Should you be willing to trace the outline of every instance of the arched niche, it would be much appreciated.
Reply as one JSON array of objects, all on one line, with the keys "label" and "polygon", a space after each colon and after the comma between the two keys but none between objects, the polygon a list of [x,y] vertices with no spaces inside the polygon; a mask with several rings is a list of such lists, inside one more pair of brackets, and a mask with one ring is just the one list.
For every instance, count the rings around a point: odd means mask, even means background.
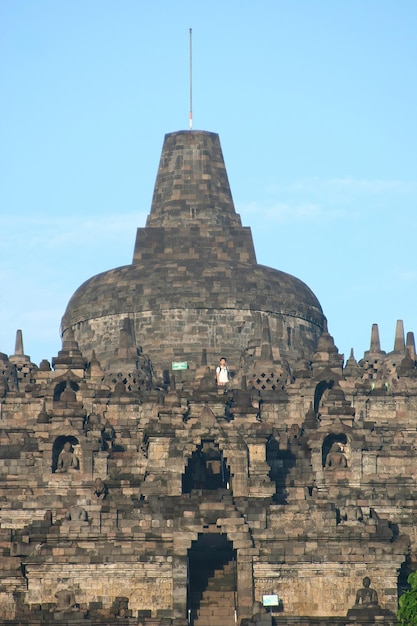
[{"label": "arched niche", "polygon": [[288,449],[281,449],[277,440],[272,435],[266,443],[266,461],[270,468],[268,475],[271,481],[275,483],[276,487],[276,492],[274,496],[274,501],[280,504],[287,504],[287,499],[286,480],[289,473],[296,463],[296,456]]},{"label": "arched niche", "polygon": [[230,489],[230,468],[227,464],[222,451],[217,443],[212,440],[203,440],[196,448],[189,459],[182,478],[182,493],[190,493],[194,489],[205,490]]},{"label": "arched niche", "polygon": [[323,441],[322,448],[322,465],[323,469],[326,465],[327,456],[333,447],[334,446],[336,447],[338,443],[340,448],[345,454],[346,447],[348,443],[348,439],[346,433],[331,433],[326,436]]},{"label": "arched niche", "polygon": [[57,384],[54,389],[53,400],[54,402],[58,402],[60,399],[60,397],[63,392],[67,387],[67,382],[69,382],[69,385],[71,389],[75,392],[79,391],[79,385],[73,381],[69,381],[65,380],[58,383]]},{"label": "arched niche", "polygon": [[[204,620],[204,604],[211,603],[210,611],[214,613],[212,619],[217,617],[218,623],[227,618],[230,623],[234,623],[234,618],[237,613],[237,572],[236,551],[233,546],[233,542],[229,540],[225,533],[199,533],[197,540],[193,541],[187,553],[187,616],[189,622],[192,626],[197,618]],[[214,616],[217,610],[218,615]]]},{"label": "arched niche", "polygon": [[69,443],[73,452],[74,447],[79,445],[78,439],[74,436],[65,436],[61,435],[56,438],[53,445],[52,454],[52,471],[54,474],[57,470],[59,456],[63,449],[66,443]]},{"label": "arched niche", "polygon": [[324,380],[316,385],[314,396],[314,413],[317,415],[319,412],[320,402],[323,395],[326,390],[332,389],[334,385],[334,381],[332,380],[328,381]]}]

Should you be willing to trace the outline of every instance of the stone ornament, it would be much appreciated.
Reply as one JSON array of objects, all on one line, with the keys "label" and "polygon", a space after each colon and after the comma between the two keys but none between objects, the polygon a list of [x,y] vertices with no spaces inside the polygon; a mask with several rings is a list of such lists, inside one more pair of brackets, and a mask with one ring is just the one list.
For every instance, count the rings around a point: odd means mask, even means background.
[{"label": "stone ornament", "polygon": [[325,469],[328,470],[347,469],[347,460],[340,443],[334,442],[332,445],[330,450],[326,457],[325,465]]},{"label": "stone ornament", "polygon": [[58,457],[56,473],[65,473],[72,470],[79,470],[79,460],[74,453],[71,443],[68,441],[66,441]]}]

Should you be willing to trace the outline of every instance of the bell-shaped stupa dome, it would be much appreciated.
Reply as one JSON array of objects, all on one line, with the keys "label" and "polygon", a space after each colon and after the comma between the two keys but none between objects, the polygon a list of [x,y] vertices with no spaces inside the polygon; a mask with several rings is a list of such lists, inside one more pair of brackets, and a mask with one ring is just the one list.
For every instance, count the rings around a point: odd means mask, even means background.
[{"label": "bell-shaped stupa dome", "polygon": [[120,332],[128,318],[132,343],[150,357],[157,377],[170,370],[173,362],[186,361],[191,372],[200,365],[202,350],[206,351],[208,361],[214,363],[223,355],[237,368],[242,352],[262,338],[263,319],[268,318],[272,350],[291,364],[312,355],[322,332],[325,319],[318,299],[305,284],[289,274],[257,264],[251,233],[249,227],[242,227],[240,217],[235,211],[218,134],[202,131],[181,131],[166,135],[156,181],[151,210],[145,228],[138,228],[132,264],[101,273],[85,282],[72,296],[62,320],[62,336],[73,334],[85,358],[90,358],[94,350],[101,364],[110,363],[119,345]]}]

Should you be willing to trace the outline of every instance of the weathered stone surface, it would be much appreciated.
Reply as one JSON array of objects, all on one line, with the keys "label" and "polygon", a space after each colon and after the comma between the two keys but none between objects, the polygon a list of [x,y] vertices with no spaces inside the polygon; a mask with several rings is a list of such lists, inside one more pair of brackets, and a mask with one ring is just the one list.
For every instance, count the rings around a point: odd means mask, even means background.
[{"label": "weathered stone surface", "polygon": [[199,131],[171,133],[165,139],[152,205],[146,228],[138,230],[132,265],[121,267],[91,278],[79,288],[70,301],[62,321],[63,339],[73,332],[84,355],[90,359],[93,351],[102,364],[109,360],[118,346],[120,329],[128,317],[135,341],[151,359],[158,378],[170,370],[172,361],[187,361],[190,377],[184,372],[182,378],[193,379],[203,349],[210,361],[217,359],[220,348],[227,353],[234,367],[238,366],[241,354],[253,340],[262,342],[262,317],[268,320],[273,352],[293,362],[297,357],[311,355],[323,328],[324,318],[318,300],[305,284],[288,274],[256,264],[250,228],[242,228],[240,218],[235,212],[218,136],[213,133]]},{"label": "weathered stone surface", "polygon": [[[397,326],[394,352],[381,352],[376,325],[372,328],[371,348],[358,363],[352,353],[344,366],[314,294],[296,278],[256,264],[251,237],[235,213],[217,135],[195,131],[167,135],[147,227],[138,231],[133,263],[90,279],[73,295],[63,319],[63,346],[57,357],[36,367],[24,353],[22,334],[18,334],[15,355],[0,354],[0,621],[5,624],[61,624],[176,626],[228,626],[232,623],[307,626],[395,623],[394,615],[408,572],[417,568],[417,488],[416,449],[417,383],[414,338],[403,341],[401,324]],[[354,607],[356,594],[367,575],[378,595],[378,611]],[[230,385],[216,388],[215,367],[223,353],[230,364]],[[281,602],[268,613],[258,611],[264,596],[277,594]],[[172,361],[188,361],[188,370],[172,370]]]}]

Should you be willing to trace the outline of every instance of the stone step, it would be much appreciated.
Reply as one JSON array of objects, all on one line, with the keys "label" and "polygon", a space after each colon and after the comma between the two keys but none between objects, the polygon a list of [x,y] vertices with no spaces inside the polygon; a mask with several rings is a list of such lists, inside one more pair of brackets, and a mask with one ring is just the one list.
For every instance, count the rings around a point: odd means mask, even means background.
[{"label": "stone step", "polygon": [[214,571],[213,577],[209,579],[207,586],[201,598],[195,621],[195,626],[235,626],[234,599],[234,586],[233,565],[231,562],[226,564],[222,569],[218,569]]},{"label": "stone step", "polygon": [[210,608],[213,606],[219,607],[222,606],[230,606],[230,600],[234,598],[234,594],[232,590],[228,592],[213,592],[209,594],[204,594],[204,595],[200,603],[200,611],[203,607]]}]

